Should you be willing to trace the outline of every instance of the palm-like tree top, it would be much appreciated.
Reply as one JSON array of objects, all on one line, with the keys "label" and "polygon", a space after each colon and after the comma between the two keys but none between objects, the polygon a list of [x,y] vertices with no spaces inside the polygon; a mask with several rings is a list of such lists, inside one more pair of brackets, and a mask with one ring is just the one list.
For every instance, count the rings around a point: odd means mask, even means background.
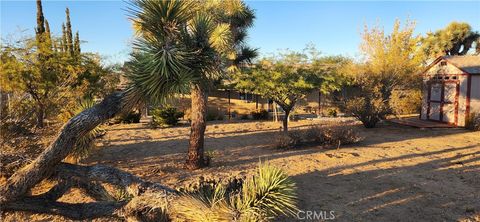
[{"label": "palm-like tree top", "polygon": [[252,24],[254,18],[253,13],[244,3],[238,0],[224,1],[183,1],[133,0],[128,9],[136,34],[130,67],[127,77],[131,80],[131,86],[149,100],[158,101],[176,93],[185,93],[188,89],[191,82],[207,83],[211,80],[219,79],[228,67],[240,64],[243,60],[247,60],[256,52],[245,47],[244,42],[246,29]]}]

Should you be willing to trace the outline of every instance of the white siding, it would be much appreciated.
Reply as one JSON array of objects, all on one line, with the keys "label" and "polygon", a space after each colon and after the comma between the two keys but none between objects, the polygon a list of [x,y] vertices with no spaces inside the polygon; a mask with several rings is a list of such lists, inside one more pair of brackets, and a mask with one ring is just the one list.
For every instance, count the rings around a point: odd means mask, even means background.
[{"label": "white siding", "polygon": [[458,126],[464,126],[465,124],[465,120],[466,104],[467,84],[467,76],[465,75],[463,76],[459,76],[460,84],[460,88],[458,106]]},{"label": "white siding", "polygon": [[441,65],[442,61],[445,61],[443,60],[437,63],[429,69],[426,72],[427,75],[444,74],[462,74],[463,72],[463,71],[459,69],[447,62],[448,63],[444,66]]}]

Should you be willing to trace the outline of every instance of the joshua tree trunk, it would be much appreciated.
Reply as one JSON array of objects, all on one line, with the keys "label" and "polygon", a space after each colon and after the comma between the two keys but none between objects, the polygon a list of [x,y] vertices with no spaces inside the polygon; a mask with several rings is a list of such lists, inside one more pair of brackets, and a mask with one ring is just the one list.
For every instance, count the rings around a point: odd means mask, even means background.
[{"label": "joshua tree trunk", "polygon": [[0,198],[0,204],[6,202],[13,201],[26,194],[28,190],[45,178],[51,175],[54,170],[54,167],[60,163],[72,150],[78,138],[84,135],[97,126],[122,111],[131,108],[125,100],[125,93],[114,93],[106,98],[105,100],[89,109],[84,111],[71,119],[65,124],[54,142],[46,149],[31,163],[14,174],[8,179],[6,184],[0,188],[1,197]]},{"label": "joshua tree trunk", "polygon": [[196,84],[192,86],[191,93],[191,129],[189,145],[188,154],[186,164],[187,169],[197,169],[203,167],[205,164],[204,155],[204,135],[206,127],[207,99],[208,100],[207,94],[204,87],[200,84]]},{"label": "joshua tree trunk", "polygon": [[[112,167],[96,165],[92,166],[82,166],[62,163],[63,159],[71,152],[78,138],[86,134],[100,124],[120,113],[131,110],[138,101],[136,94],[127,91],[111,94],[100,103],[82,112],[71,119],[65,124],[56,138],[35,160],[12,175],[0,188],[0,211],[28,211],[40,213],[57,214],[76,220],[82,220],[105,216],[127,217],[139,221],[165,221],[166,206],[178,196],[177,192],[160,184],[145,181],[135,176]],[[85,191],[86,195],[94,198],[97,202],[72,204],[56,201],[73,187],[77,187]],[[129,201],[116,201],[110,196],[101,183],[108,183],[124,189],[133,198]],[[44,194],[32,196],[28,194],[29,190],[44,179],[50,179],[59,182],[52,188]]]}]

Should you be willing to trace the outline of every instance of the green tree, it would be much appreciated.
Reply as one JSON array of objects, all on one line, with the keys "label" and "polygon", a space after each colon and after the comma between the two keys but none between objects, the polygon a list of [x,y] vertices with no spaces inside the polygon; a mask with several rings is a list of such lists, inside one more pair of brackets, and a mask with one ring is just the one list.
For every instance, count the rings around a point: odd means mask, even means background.
[{"label": "green tree", "polygon": [[41,1],[37,1],[37,26],[35,29],[35,39],[22,39],[13,41],[13,43],[4,42],[1,46],[1,60],[0,67],[3,69],[0,76],[2,81],[2,91],[13,94],[25,99],[25,94],[30,96],[26,99],[31,101],[35,110],[36,122],[36,127],[44,127],[44,120],[48,117],[60,117],[55,114],[69,113],[74,108],[76,101],[80,97],[87,96],[92,97],[100,94],[103,88],[103,84],[102,77],[106,75],[110,71],[102,66],[100,58],[96,55],[90,54],[84,54],[80,62],[74,61],[69,58],[68,54],[58,50],[53,45],[63,41],[51,37],[49,24],[44,18]]},{"label": "green tree", "polygon": [[407,21],[405,26],[402,28],[398,19],[394,25],[392,33],[387,35],[382,28],[377,26],[369,29],[366,25],[362,37],[361,49],[365,58],[365,62],[347,66],[343,72],[348,74],[353,91],[343,100],[343,108],[357,118],[368,128],[374,127],[381,120],[385,118],[388,114],[392,113],[390,101],[393,90],[420,89],[421,79],[418,73],[422,63],[422,57],[418,47],[419,37],[413,35],[415,24],[414,22]]},{"label": "green tree", "polygon": [[[255,67],[248,69],[244,69],[244,73],[239,73],[236,77],[236,88],[246,90],[270,99],[277,103],[285,111],[285,116],[283,119],[283,130],[288,132],[288,122],[289,116],[298,101],[302,99],[313,90],[319,88],[322,78],[319,72],[324,69],[317,62],[313,68],[312,62],[305,53],[292,52],[288,52],[275,57],[262,59]],[[322,89],[327,91],[328,87]]]},{"label": "green tree", "polygon": [[463,55],[467,54],[472,47],[475,42],[477,46],[477,53],[480,53],[480,34],[472,30],[471,26],[467,23],[461,22],[451,22],[448,26],[433,33],[428,33],[422,40],[422,46],[423,50],[427,57],[431,58],[435,58],[439,56],[450,55]]},{"label": "green tree", "polygon": [[81,52],[80,43],[79,32],[77,31],[75,35],[75,38],[73,46],[74,48],[74,55],[78,57],[79,55],[80,57]]},{"label": "green tree", "polygon": [[66,28],[64,23],[62,23],[62,38],[60,42],[60,46],[61,52],[66,53],[68,51],[67,48],[67,37]]},{"label": "green tree", "polygon": [[246,28],[250,26],[253,20],[253,13],[242,1],[207,1],[203,2],[187,1],[164,1],[140,0],[132,2],[131,17],[138,35],[133,56],[131,80],[143,94],[147,98],[157,100],[162,88],[157,76],[163,76],[168,77],[170,81],[180,81],[176,86],[183,88],[182,84],[189,87],[192,102],[191,131],[187,161],[186,165],[190,170],[204,166],[203,149],[207,106],[208,90],[214,81],[220,79],[225,73],[225,68],[231,65],[239,64],[248,59],[255,51],[244,47],[243,41]]},{"label": "green tree", "polygon": [[66,50],[69,54],[69,55],[73,57],[74,53],[73,39],[72,28],[71,29],[70,12],[68,6],[65,11],[66,15],[66,49],[68,50]]}]

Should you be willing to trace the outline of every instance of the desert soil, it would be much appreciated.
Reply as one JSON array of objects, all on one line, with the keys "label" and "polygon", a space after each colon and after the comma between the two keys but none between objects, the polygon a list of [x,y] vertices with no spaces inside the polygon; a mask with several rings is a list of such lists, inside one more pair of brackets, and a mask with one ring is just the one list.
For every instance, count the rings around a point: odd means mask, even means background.
[{"label": "desert soil", "polygon": [[[292,177],[298,188],[299,208],[304,211],[314,211],[318,213],[328,213],[332,210],[336,221],[480,221],[480,132],[473,132],[462,129],[419,129],[385,123],[374,129],[366,129],[357,125],[352,127],[356,128],[364,139],[356,144],[337,147],[304,147],[300,149],[280,150],[273,148],[274,136],[280,129],[280,123],[266,122],[240,121],[236,122],[209,122],[206,134],[205,148],[213,155],[212,165],[204,169],[193,171],[184,170],[183,165],[188,144],[189,126],[183,126],[160,129],[152,129],[145,123],[110,126],[106,135],[98,142],[97,147],[88,159],[84,160],[83,164],[103,164],[118,167],[145,179],[176,187],[197,181],[200,176],[211,178],[242,177],[252,173],[261,159],[281,168]],[[315,120],[303,120],[290,123],[292,129],[318,125],[340,124]],[[53,217],[47,216],[42,217],[23,215],[22,219],[29,220],[35,219],[48,221]],[[299,221],[294,218],[282,218],[281,221]],[[303,219],[307,214],[299,214]]]}]

